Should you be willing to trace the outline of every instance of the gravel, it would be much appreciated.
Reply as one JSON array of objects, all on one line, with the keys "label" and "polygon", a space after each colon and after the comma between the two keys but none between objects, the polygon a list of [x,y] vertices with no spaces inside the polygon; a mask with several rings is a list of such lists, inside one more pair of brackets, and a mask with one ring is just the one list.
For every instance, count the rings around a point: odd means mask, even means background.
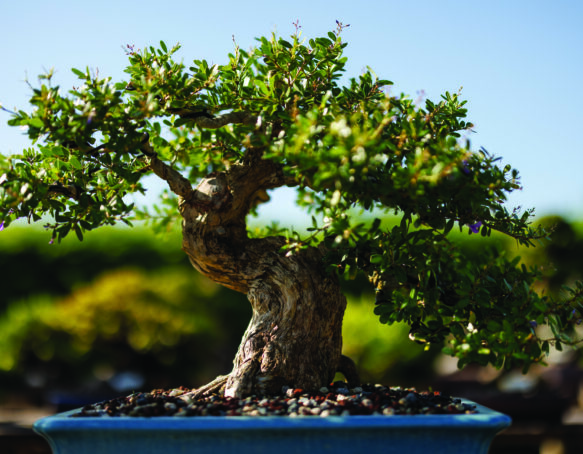
[{"label": "gravel", "polygon": [[147,417],[164,416],[184,417],[201,416],[263,416],[316,417],[362,415],[389,415],[448,414],[460,414],[477,413],[475,406],[462,403],[460,399],[455,399],[437,392],[418,392],[412,388],[389,387],[378,385],[364,385],[352,388],[348,388],[345,382],[336,382],[327,387],[323,387],[317,392],[308,393],[301,389],[283,387],[280,396],[252,396],[242,399],[212,395],[197,399],[193,398],[193,389],[183,387],[167,390],[154,390],[150,392],[141,392],[86,406],[72,416],[76,417],[107,416],[113,417],[128,416],[143,416]]}]

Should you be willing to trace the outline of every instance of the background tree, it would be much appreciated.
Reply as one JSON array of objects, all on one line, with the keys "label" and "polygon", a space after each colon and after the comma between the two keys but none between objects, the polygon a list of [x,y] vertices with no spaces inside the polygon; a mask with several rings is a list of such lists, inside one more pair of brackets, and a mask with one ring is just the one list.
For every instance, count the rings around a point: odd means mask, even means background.
[{"label": "background tree", "polygon": [[[495,229],[528,246],[546,234],[529,226],[530,212],[509,211],[502,205],[507,193],[519,188],[517,170],[497,167],[497,160],[483,149],[474,153],[459,134],[472,126],[464,121],[466,110],[458,94],[446,93],[440,103],[427,100],[422,108],[406,97],[390,95],[385,88],[391,82],[378,79],[370,69],[340,85],[345,62],[340,24],[325,37],[303,41],[298,31],[290,39],[260,38],[256,48],[246,53],[236,45],[226,65],[212,65],[198,59],[188,68],[172,59],[178,47],[140,50],[127,46],[129,80],[115,84],[92,71],[73,69],[81,85],[63,95],[49,73],[40,77],[40,87],[32,89],[33,112],[17,111],[8,123],[26,128],[36,147],[0,161],[2,229],[21,216],[36,222],[46,213],[52,218],[46,225],[57,241],[73,231],[81,240],[86,231],[121,221],[129,224],[133,215],[148,216],[127,201],[126,194],[145,191],[143,177],[152,173],[166,182],[169,188],[161,214],[163,224],[178,215],[182,220],[183,248],[195,268],[224,286],[246,294],[254,311],[231,372],[200,389],[200,393],[219,389],[229,396],[280,392],[282,384],[312,390],[330,382],[338,369],[351,380],[357,380],[341,350],[341,325],[346,302],[339,285],[339,277],[352,278],[359,272],[366,273],[377,291],[375,310],[383,324],[404,321],[411,325],[410,339],[427,344],[449,341],[445,351],[459,358],[460,367],[470,362],[509,367],[542,361],[551,344],[577,343],[568,330],[581,316],[583,285],[577,284],[561,301],[539,295],[530,288],[538,272],[489,250],[475,261],[464,256],[447,237],[454,226],[487,236]],[[267,190],[285,186],[298,188],[298,204],[313,214],[309,236],[273,226],[254,236],[247,231],[247,216],[268,199]],[[386,229],[378,218],[364,223],[361,212],[376,213],[391,209],[402,218],[398,225]],[[534,328],[545,323],[552,328],[553,338],[541,339]]]}]

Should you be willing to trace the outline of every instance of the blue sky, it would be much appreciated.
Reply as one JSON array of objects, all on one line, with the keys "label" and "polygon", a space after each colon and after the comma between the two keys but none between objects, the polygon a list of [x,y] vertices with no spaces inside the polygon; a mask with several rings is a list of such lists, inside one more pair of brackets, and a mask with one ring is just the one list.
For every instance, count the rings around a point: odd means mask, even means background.
[{"label": "blue sky", "polygon": [[[2,63],[0,74],[0,103],[8,109],[27,108],[28,87],[24,81],[27,77],[34,84],[39,73],[54,67],[57,84],[68,90],[75,82],[70,67],[98,69],[101,75],[123,80],[126,57],[121,47],[131,43],[140,48],[165,40],[166,44],[182,43],[181,57],[187,63],[193,59],[204,58],[214,63],[223,63],[233,47],[232,35],[242,48],[254,45],[254,37],[275,32],[283,36],[293,34],[293,22],[299,19],[305,38],[320,36],[334,28],[336,19],[351,25],[343,34],[347,42],[348,76],[358,75],[367,64],[381,77],[394,81],[393,93],[406,93],[416,99],[421,93],[434,100],[446,91],[456,92],[463,86],[462,96],[468,100],[469,118],[475,125],[475,133],[470,135],[472,148],[484,147],[520,171],[524,189],[510,197],[509,206],[535,207],[537,215],[560,214],[574,219],[583,217],[583,26],[583,2],[562,0],[550,2],[529,0],[475,2],[459,1],[297,1],[289,2],[261,1],[142,1],[104,0],[95,2],[37,1],[10,2],[3,0],[0,7],[0,55]],[[7,154],[18,152],[29,144],[20,130],[6,126],[9,115],[0,111],[0,152]],[[279,194],[264,212],[269,217],[295,216],[288,206],[286,194]]]}]

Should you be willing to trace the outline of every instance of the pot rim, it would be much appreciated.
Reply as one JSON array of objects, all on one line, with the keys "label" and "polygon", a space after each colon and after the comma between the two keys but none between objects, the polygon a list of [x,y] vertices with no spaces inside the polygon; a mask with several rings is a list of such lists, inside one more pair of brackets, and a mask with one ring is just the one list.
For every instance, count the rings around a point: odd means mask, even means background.
[{"label": "pot rim", "polygon": [[80,409],[73,410],[42,418],[34,423],[33,428],[36,432],[42,434],[48,431],[85,431],[90,429],[130,431],[135,430],[162,431],[191,431],[228,430],[245,431],[273,429],[282,430],[306,430],[339,429],[344,430],[370,428],[419,428],[446,427],[471,429],[489,427],[501,430],[511,425],[511,417],[470,401],[461,399],[463,403],[475,405],[477,413],[471,414],[407,415],[359,415],[319,417],[315,416],[300,416],[296,417],[282,416],[159,416],[152,417],[134,416],[97,416],[71,417],[71,415],[80,411]]}]

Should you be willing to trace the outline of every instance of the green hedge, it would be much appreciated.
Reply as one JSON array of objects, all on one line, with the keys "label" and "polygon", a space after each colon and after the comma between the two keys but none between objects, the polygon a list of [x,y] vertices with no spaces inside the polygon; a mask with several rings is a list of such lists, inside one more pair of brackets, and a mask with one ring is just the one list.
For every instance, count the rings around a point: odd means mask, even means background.
[{"label": "green hedge", "polygon": [[157,236],[145,229],[113,228],[105,227],[86,236],[84,241],[80,242],[75,238],[67,238],[60,244],[49,244],[50,236],[46,231],[37,227],[12,226],[0,233],[0,267],[4,284],[0,301],[0,313],[3,306],[12,301],[39,294],[66,295],[77,285],[89,282],[104,271],[114,269],[121,266],[134,266],[149,270],[180,264],[187,266],[188,261],[180,246],[180,237],[178,233]]},{"label": "green hedge", "polygon": [[74,388],[96,379],[107,379],[116,372],[129,371],[145,376],[149,387],[200,383],[212,379],[217,372],[228,372],[238,343],[250,317],[250,308],[244,296],[229,292],[185,267],[173,267],[149,271],[134,269],[122,269],[106,272],[87,285],[79,287],[66,297],[35,297],[10,304],[0,322],[0,369],[5,375],[26,377],[30,370],[35,371],[44,386],[53,387],[66,385]]}]

